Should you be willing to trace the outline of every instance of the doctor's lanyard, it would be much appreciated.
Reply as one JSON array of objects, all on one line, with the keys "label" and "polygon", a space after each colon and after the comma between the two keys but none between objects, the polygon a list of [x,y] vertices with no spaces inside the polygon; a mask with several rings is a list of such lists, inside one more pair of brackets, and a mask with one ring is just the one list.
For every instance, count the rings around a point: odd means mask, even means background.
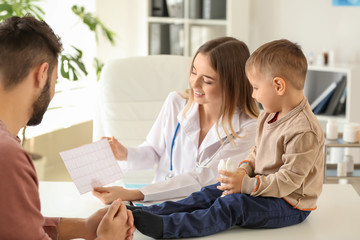
[{"label": "doctor's lanyard", "polygon": [[166,177],[164,178],[167,179],[174,177],[173,170],[173,159],[172,161],[173,153],[173,149],[176,137],[180,124],[178,121],[177,127],[176,127],[172,141],[171,147],[170,158],[170,171]]}]

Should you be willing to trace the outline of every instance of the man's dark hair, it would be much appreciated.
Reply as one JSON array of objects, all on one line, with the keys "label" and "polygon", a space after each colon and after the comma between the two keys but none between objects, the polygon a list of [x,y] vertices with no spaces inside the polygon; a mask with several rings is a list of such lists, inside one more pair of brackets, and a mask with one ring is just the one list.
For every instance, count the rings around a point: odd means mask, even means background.
[{"label": "man's dark hair", "polygon": [[58,58],[59,54],[62,50],[62,44],[59,37],[56,35],[46,22],[38,20],[32,16],[28,15],[24,17],[11,17],[0,23],[0,82],[4,88],[9,90],[21,82],[30,72],[36,65],[46,62],[49,64],[48,74],[52,74],[53,70],[58,63]]}]

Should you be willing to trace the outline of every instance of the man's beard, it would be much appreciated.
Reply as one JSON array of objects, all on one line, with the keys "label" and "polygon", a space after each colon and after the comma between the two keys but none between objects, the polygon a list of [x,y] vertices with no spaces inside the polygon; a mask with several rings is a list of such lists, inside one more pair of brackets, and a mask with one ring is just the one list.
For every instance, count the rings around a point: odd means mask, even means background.
[{"label": "man's beard", "polygon": [[32,109],[33,107],[33,112],[31,117],[27,124],[27,126],[34,126],[40,124],[47,109],[51,99],[50,98],[50,80],[51,82],[50,75],[47,80],[47,82],[42,91],[40,95],[35,101],[33,104]]}]

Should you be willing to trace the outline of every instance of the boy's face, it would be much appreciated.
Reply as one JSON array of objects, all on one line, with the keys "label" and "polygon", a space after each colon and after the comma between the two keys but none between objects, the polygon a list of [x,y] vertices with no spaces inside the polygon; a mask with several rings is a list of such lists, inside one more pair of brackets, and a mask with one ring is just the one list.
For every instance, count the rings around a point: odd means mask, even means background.
[{"label": "boy's face", "polygon": [[264,74],[260,73],[253,67],[248,73],[248,77],[250,84],[251,84],[253,89],[252,96],[257,102],[261,103],[265,111],[270,113],[274,112],[278,112],[280,108],[279,103],[278,95],[275,90],[272,79],[268,79],[270,78]]}]

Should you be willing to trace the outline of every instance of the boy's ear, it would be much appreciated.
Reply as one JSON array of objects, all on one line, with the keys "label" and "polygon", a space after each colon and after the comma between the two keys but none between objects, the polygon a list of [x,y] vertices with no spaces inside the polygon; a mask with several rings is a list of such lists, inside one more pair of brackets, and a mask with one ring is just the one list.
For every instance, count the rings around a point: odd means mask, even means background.
[{"label": "boy's ear", "polygon": [[49,64],[47,62],[43,62],[38,66],[38,70],[35,75],[35,83],[36,87],[43,88],[45,85],[47,81],[48,75]]},{"label": "boy's ear", "polygon": [[273,85],[278,95],[284,95],[287,87],[286,82],[283,78],[279,77],[275,77],[273,80]]}]

